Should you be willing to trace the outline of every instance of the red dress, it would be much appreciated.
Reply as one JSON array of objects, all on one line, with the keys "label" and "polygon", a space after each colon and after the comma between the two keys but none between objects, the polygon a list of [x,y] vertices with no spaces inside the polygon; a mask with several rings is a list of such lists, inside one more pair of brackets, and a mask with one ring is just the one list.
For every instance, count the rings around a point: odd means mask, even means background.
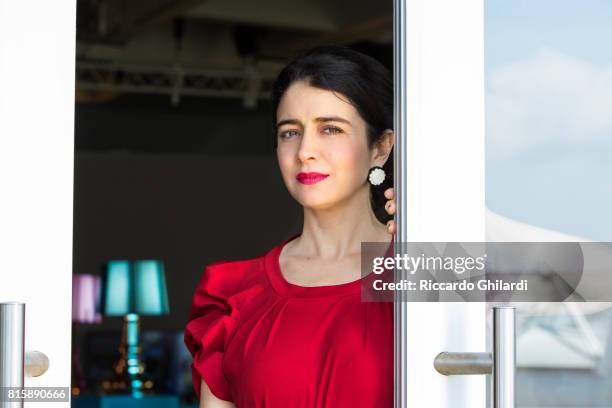
[{"label": "red dress", "polygon": [[237,408],[286,407],[298,408],[337,407],[385,408],[393,406],[393,302],[361,302],[361,280],[338,285],[307,287],[291,284],[281,274],[278,258],[282,247],[299,234],[286,240],[260,257],[235,261],[218,261],[207,266],[196,288],[184,336],[185,343],[194,358],[192,369],[193,384],[199,400],[202,377],[216,397],[234,402]]}]

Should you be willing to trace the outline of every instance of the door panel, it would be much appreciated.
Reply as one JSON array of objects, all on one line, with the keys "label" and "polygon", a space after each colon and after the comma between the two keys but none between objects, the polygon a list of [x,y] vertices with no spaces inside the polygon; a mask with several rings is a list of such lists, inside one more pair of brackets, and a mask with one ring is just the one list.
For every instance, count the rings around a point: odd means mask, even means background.
[{"label": "door panel", "polygon": [[[397,0],[395,6],[396,165],[397,215],[398,230],[396,240],[401,242],[468,241],[483,242],[485,234],[484,165],[484,84],[483,55],[483,6],[481,2],[468,0]],[[444,351],[486,351],[486,303],[422,303],[396,303],[396,407],[463,408],[484,408],[486,404],[486,376],[444,376],[435,371],[433,363],[437,354]]]},{"label": "door panel", "polygon": [[[16,301],[25,303],[25,351],[42,351],[48,358],[50,363],[48,371],[40,377],[25,378],[25,387],[70,387],[72,236],[74,69],[76,2],[18,1],[0,0],[0,260],[0,302]],[[70,406],[67,401],[53,406]]]}]

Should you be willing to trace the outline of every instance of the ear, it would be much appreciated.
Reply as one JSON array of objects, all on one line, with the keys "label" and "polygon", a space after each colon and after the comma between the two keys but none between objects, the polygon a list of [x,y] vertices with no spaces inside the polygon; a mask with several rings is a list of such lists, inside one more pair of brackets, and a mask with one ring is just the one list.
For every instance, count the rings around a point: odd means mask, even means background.
[{"label": "ear", "polygon": [[382,166],[387,160],[391,152],[392,148],[394,144],[394,132],[390,129],[386,129],[380,139],[376,143],[373,147],[372,151],[371,160],[371,166]]}]

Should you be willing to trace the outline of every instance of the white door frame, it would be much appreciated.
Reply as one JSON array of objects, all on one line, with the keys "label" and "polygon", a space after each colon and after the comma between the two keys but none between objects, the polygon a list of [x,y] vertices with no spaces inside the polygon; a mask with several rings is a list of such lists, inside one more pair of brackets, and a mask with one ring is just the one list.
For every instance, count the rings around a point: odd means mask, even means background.
[{"label": "white door frame", "polygon": [[[0,212],[0,245],[3,260],[0,272],[0,301],[16,300],[26,303],[26,350],[42,350],[50,358],[50,368],[42,377],[26,380],[26,386],[70,387],[72,223],[74,124],[74,81],[76,1],[49,2],[0,0],[0,186],[2,193]],[[484,93],[483,0],[395,0],[396,134],[395,171],[398,196],[398,241],[485,241],[484,164]],[[445,377],[433,370],[433,359],[440,351],[484,351],[486,346],[485,303],[401,303],[396,305],[398,334],[404,341],[395,349],[403,352],[396,376],[397,407],[460,408],[482,408],[486,406],[486,380],[483,376]]]},{"label": "white door frame", "polygon": [[[43,0],[0,0],[0,302],[16,301],[25,303],[25,351],[42,351],[49,359],[49,370],[40,377],[25,378],[25,387],[70,387],[72,247],[74,118],[76,15],[76,0],[49,1]],[[69,402],[56,402],[55,407],[69,407]]]},{"label": "white door frame", "polygon": [[[484,0],[395,0],[394,11],[395,121],[396,141],[394,174],[398,205],[396,242],[484,242],[485,235],[484,42]],[[395,331],[396,370],[395,375],[395,407],[460,408],[483,408],[487,406],[487,376],[444,376],[435,371],[433,364],[435,356],[442,351],[486,352],[486,303],[395,303],[396,322]]]}]

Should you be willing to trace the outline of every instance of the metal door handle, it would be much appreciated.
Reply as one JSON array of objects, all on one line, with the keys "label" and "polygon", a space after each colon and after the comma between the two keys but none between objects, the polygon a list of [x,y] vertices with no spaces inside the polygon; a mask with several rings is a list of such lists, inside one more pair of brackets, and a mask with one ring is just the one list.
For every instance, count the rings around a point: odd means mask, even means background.
[{"label": "metal door handle", "polygon": [[443,352],[437,355],[434,360],[434,368],[443,375],[468,375],[491,374],[492,398],[492,408],[515,408],[515,381],[516,359],[515,328],[515,308],[505,306],[493,307],[493,353],[480,352],[472,353]]},{"label": "metal door handle", "polygon": [[[25,304],[20,302],[5,302],[0,304],[0,390],[4,390],[7,387],[13,387],[24,388],[24,375],[36,377],[45,373],[49,366],[49,360],[44,353],[37,351],[30,351],[26,352],[24,348],[25,340]],[[0,400],[0,407],[23,407],[23,402],[7,402]]]},{"label": "metal door handle", "polygon": [[48,370],[49,366],[49,360],[47,356],[43,353],[39,351],[26,351],[25,354],[24,366],[25,368],[25,375],[29,377],[38,377],[44,374]]}]

